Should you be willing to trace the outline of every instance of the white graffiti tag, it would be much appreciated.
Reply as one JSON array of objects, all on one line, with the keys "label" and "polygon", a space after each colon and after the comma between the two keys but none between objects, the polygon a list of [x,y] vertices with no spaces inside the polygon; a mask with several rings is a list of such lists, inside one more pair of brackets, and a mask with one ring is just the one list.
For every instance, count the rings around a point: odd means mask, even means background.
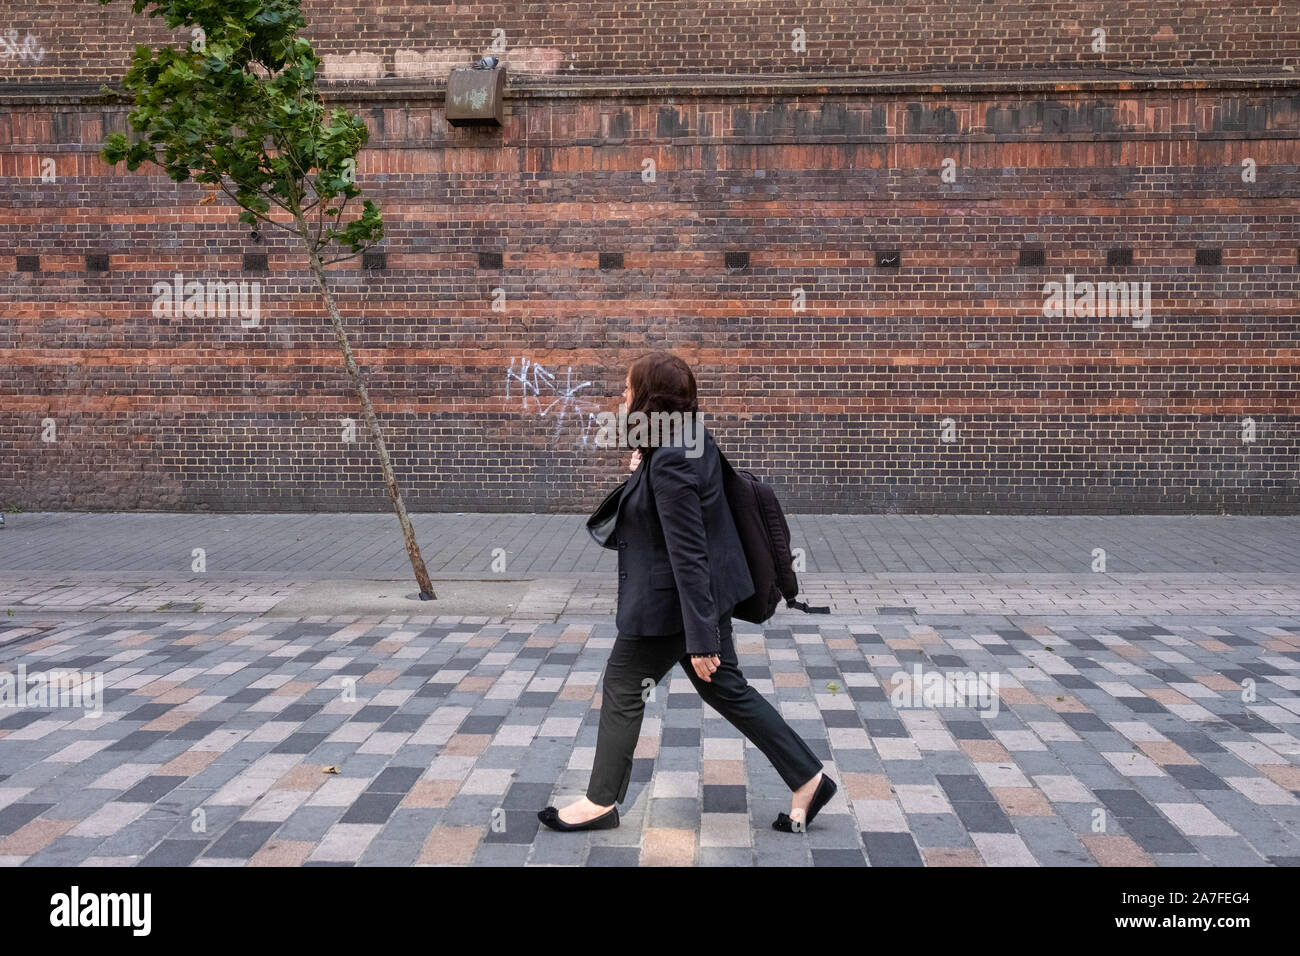
[{"label": "white graffiti tag", "polygon": [[580,390],[591,385],[590,381],[574,382],[571,366],[564,369],[562,382],[557,378],[557,374],[526,357],[512,358],[506,377],[506,397],[511,398],[512,383],[517,383],[514,390],[522,396],[523,409],[527,412],[531,400],[542,418],[551,416],[555,423],[551,439],[552,445],[559,440],[567,421],[576,423],[583,447],[588,447],[591,427],[597,423],[596,413],[601,406],[578,395]]},{"label": "white graffiti tag", "polygon": [[16,57],[21,61],[31,60],[35,62],[41,62],[46,51],[38,46],[38,42],[34,36],[29,34],[20,42],[18,31],[11,27],[6,34],[0,34],[0,60],[6,60]]}]

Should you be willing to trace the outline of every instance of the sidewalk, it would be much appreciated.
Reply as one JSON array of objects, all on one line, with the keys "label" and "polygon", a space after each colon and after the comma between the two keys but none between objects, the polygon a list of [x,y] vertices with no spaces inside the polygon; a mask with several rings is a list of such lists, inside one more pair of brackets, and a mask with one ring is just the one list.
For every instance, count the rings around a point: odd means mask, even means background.
[{"label": "sidewalk", "polygon": [[[531,620],[612,613],[616,599],[616,558],[590,541],[580,515],[418,515],[412,519],[440,599],[435,606],[413,600],[415,587],[396,520],[391,514],[348,515],[41,514],[13,516],[0,537],[0,604],[17,608],[64,610],[177,610],[244,611],[301,617],[303,613],[498,614]],[[792,541],[807,557],[801,584],[810,603],[830,606],[835,614],[920,613],[1292,613],[1300,608],[1300,517],[1214,517],[793,516]],[[1092,571],[1095,549],[1105,550],[1105,571]],[[203,549],[204,571],[192,571],[194,549]]]},{"label": "sidewalk", "polygon": [[[669,674],[651,697],[618,830],[564,835],[541,828],[535,810],[582,794],[594,753],[602,669],[613,641],[614,559],[587,539],[580,515],[417,515],[414,522],[441,600],[418,603],[393,515],[17,515],[0,532],[0,674],[69,672],[102,678],[102,715],[83,706],[0,708],[0,865],[558,865],[1073,866],[1300,865],[1300,518],[795,517],[794,543],[806,548],[805,596],[836,611],[819,616],[784,610],[764,625],[735,624],[740,668],[819,755],[842,788],[806,834],[779,834],[769,827],[789,793],[760,752],[700,700],[681,670]],[[992,697],[955,697],[964,673],[992,683]],[[927,699],[913,677],[939,678],[940,698]],[[1093,548],[1106,549],[1106,572],[1092,572]],[[493,548],[505,549],[506,571],[492,571]],[[191,571],[194,548],[203,548],[206,571]]]},{"label": "sidewalk", "polygon": [[[851,574],[882,572],[939,573],[1073,573],[1089,571],[1093,548],[1105,548],[1110,572],[1255,572],[1300,573],[1300,517],[1136,516],[1010,517],[1006,516],[792,515],[789,519],[794,545],[805,548],[808,572]],[[204,547],[209,551],[208,575],[266,574],[313,579],[328,577],[360,578],[410,574],[394,514],[280,514],[72,513],[11,514],[0,536],[0,571],[85,571],[189,573],[191,548]],[[613,570],[613,554],[596,547],[584,530],[585,515],[485,514],[420,514],[411,516],[425,560],[432,573],[481,573],[490,571],[494,548],[505,549],[509,574],[570,574]]]}]

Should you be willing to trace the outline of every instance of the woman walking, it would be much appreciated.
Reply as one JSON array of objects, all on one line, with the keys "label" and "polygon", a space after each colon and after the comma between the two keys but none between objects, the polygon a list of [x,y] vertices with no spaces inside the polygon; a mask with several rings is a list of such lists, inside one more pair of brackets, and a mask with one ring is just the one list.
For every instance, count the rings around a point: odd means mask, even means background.
[{"label": "woman walking", "polygon": [[[773,828],[794,833],[810,823],[838,789],[809,747],[745,679],[739,667],[732,636],[731,610],[755,590],[723,489],[721,463],[717,447],[707,429],[682,428],[679,436],[637,437],[634,414],[681,413],[685,422],[698,416],[696,381],[688,365],[672,353],[655,352],[638,359],[628,370],[623,397],[628,411],[632,474],[618,503],[611,541],[618,550],[618,634],[605,669],[596,752],[586,796],[560,809],[548,806],[537,815],[550,828],[565,831],[618,827],[617,804],[625,800],[645,706],[644,689],[656,685],[679,662],[702,698],[758,747],[774,766],[792,792],[791,813],[779,813]],[[692,433],[703,436],[702,451],[686,439]]]}]

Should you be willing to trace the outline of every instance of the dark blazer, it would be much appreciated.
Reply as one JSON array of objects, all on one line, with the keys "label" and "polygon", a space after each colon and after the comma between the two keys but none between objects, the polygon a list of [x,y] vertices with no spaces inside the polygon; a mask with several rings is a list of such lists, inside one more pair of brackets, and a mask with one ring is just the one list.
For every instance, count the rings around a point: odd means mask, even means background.
[{"label": "dark blazer", "polygon": [[706,427],[703,454],[689,458],[681,445],[642,449],[642,461],[625,486],[619,505],[612,540],[618,552],[618,598],[616,626],[622,633],[661,637],[683,631],[688,653],[720,651],[719,618],[754,592],[754,586],[723,489],[721,463],[717,447]]}]

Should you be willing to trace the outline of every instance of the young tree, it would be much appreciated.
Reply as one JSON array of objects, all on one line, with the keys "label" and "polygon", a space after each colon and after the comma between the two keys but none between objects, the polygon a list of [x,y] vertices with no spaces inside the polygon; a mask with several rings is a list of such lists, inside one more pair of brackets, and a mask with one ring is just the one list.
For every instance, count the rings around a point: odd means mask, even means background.
[{"label": "young tree", "polygon": [[422,600],[435,597],[361,372],[355,362],[324,266],[358,255],[384,237],[379,208],[366,199],[357,218],[346,221],[344,208],[361,193],[355,182],[356,156],[369,137],[364,122],[339,107],[327,114],[315,80],[320,61],[309,42],[295,34],[306,25],[297,0],[132,0],[133,13],[165,18],[168,29],[189,28],[188,46],[151,48],[138,44],[122,86],[136,98],[128,119],[140,138],[131,142],[120,132],[108,135],[101,156],[112,165],[124,161],[133,172],[145,161],[159,165],[175,182],[193,181],[213,188],[204,201],[214,201],[219,190],[241,208],[238,220],[256,230],[259,223],[287,231],[301,242],[379,456],[387,488],[397,514]]}]

